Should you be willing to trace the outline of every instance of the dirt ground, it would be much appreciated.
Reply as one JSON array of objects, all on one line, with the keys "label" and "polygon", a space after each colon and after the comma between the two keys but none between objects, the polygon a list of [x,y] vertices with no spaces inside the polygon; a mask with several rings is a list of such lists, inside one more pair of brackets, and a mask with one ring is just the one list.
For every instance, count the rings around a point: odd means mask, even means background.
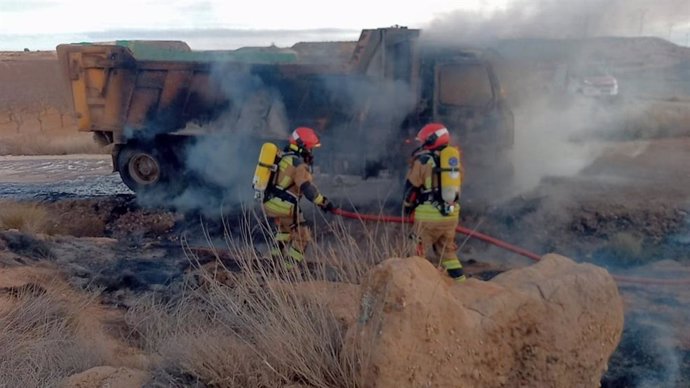
[{"label": "dirt ground", "polygon": [[[463,224],[540,253],[559,252],[581,261],[593,262],[606,267],[615,274],[652,278],[690,279],[690,217],[690,172],[677,166],[690,165],[690,138],[611,143],[602,156],[574,176],[549,178],[533,189],[498,205],[476,210],[469,203],[464,207]],[[56,264],[78,290],[100,290],[104,305],[126,309],[142,294],[153,293],[169,297],[179,291],[184,280],[195,266],[214,261],[204,230],[219,246],[223,246],[223,227],[218,221],[174,214],[165,210],[143,209],[109,169],[105,157],[6,157],[0,165],[0,192],[3,198],[24,201],[41,201],[62,230],[51,236],[37,237],[14,231],[1,232],[0,266],[13,268],[45,262]],[[672,286],[667,287],[620,283],[620,289],[626,302],[626,325],[621,345],[612,359],[602,385],[608,387],[644,386],[650,383],[681,387],[690,380],[690,338],[683,328],[690,316],[690,295],[686,287]],[[506,269],[527,265],[527,260],[476,241],[466,241],[461,237],[461,255],[470,273],[481,278],[488,278]],[[344,196],[362,187],[363,183],[354,178],[324,179],[324,189]],[[225,215],[231,234],[241,232],[236,226],[243,216],[240,208]],[[183,243],[198,248],[199,262],[190,259],[190,249],[183,249]],[[384,181],[379,183],[383,197],[391,184]],[[329,232],[317,232],[318,239],[328,239]],[[232,257],[222,255],[232,269]],[[334,222],[333,217],[318,222]],[[266,249],[261,243],[256,249]],[[361,202],[363,208],[372,207]]]}]

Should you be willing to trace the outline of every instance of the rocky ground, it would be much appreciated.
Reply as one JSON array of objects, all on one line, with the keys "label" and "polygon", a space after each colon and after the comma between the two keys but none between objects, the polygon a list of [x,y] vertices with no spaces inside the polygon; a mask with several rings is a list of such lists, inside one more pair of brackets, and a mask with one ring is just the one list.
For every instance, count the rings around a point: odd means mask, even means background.
[{"label": "rocky ground", "polygon": [[[0,233],[0,264],[8,279],[37,276],[39,280],[29,282],[49,291],[41,278],[63,277],[64,286],[99,296],[98,312],[107,311],[103,331],[108,335],[130,331],[121,314],[137,305],[143,295],[156,295],[163,300],[175,300],[191,283],[200,282],[198,268],[217,265],[217,256],[230,270],[238,270],[237,253],[227,251],[227,237],[253,236],[258,252],[266,249],[258,220],[246,217],[246,207],[226,206],[224,221],[192,212],[184,215],[161,208],[143,208],[109,167],[108,156],[62,157],[6,157],[0,164],[0,196],[5,210],[17,203],[38,203],[43,212],[38,234],[9,229]],[[680,166],[690,165],[690,139],[685,138],[609,143],[597,159],[574,175],[546,177],[537,185],[498,205],[467,201],[463,204],[463,225],[540,253],[559,252],[582,262],[591,262],[605,267],[618,276],[676,280],[690,279],[690,216],[690,173]],[[686,386],[690,378],[690,338],[683,328],[690,317],[690,287],[618,282],[625,305],[625,325],[620,344],[612,357],[601,384],[607,387]],[[395,212],[395,208],[388,205],[396,187],[385,179],[364,182],[353,177],[317,176],[323,189],[344,206],[371,212]],[[461,237],[461,255],[470,273],[479,279],[488,279],[511,268],[529,265],[528,259]],[[340,220],[309,210],[306,216],[320,226],[315,234],[321,245],[331,246],[346,232],[362,243],[372,231],[384,235],[393,246],[405,240],[400,226],[369,226],[364,231],[358,222]],[[136,380],[147,367],[128,358],[109,358],[105,356],[113,370],[95,370],[83,378],[120,379],[123,373]],[[3,286],[10,293],[17,283]],[[393,250],[370,254],[393,255]],[[135,346],[124,353],[141,352]],[[365,200],[373,194],[379,201]],[[325,260],[322,265],[339,265]],[[319,261],[313,258],[312,271]],[[220,251],[208,248],[214,244]]]},{"label": "rocky ground", "polygon": [[[71,288],[101,295],[101,308],[122,312],[136,304],[142,295],[153,294],[169,299],[183,291],[198,267],[216,262],[216,255],[209,248],[209,241],[222,249],[218,256],[231,269],[237,269],[233,255],[227,252],[224,235],[242,235],[243,210],[239,207],[229,208],[224,223],[197,215],[181,215],[159,209],[142,209],[136,200],[111,172],[104,157],[34,158],[9,158],[0,163],[0,196],[11,201],[39,201],[48,214],[45,233],[32,234],[9,230],[0,233],[0,265],[4,271],[28,271],[35,266],[38,271],[56,271]],[[680,138],[657,141],[617,143],[576,176],[545,178],[539,186],[498,205],[474,209],[471,202],[464,205],[463,224],[540,253],[560,252],[580,261],[606,266],[613,274],[649,278],[690,279],[689,251],[690,239],[690,173],[681,167],[690,163],[690,140]],[[690,301],[687,286],[662,286],[619,282],[619,288],[625,303],[625,326],[620,346],[614,354],[602,382],[607,387],[686,386],[690,378],[690,338],[683,328],[688,319]],[[488,279],[501,272],[529,264],[527,260],[478,242],[462,240],[461,253],[470,273],[481,279]],[[341,199],[357,192],[361,181],[346,177],[322,177],[326,189]],[[383,180],[375,183],[378,194],[385,197],[392,187]],[[316,236],[326,244],[337,229],[322,229]],[[334,218],[308,213],[320,225],[336,222]],[[364,232],[353,222],[345,225],[358,238]],[[111,362],[114,368],[142,367],[126,362]],[[400,228],[386,227],[388,235],[400,235]],[[378,205],[365,204],[361,208],[375,212]],[[248,233],[260,240],[261,232],[252,228]],[[111,327],[127,328],[122,322]]]}]

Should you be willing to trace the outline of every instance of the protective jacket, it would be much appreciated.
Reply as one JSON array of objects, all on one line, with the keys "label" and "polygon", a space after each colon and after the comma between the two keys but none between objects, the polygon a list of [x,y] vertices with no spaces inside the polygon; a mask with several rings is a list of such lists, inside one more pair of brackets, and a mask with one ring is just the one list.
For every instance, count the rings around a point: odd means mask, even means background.
[{"label": "protective jacket", "polygon": [[425,150],[417,153],[414,157],[407,175],[405,186],[405,193],[404,206],[408,212],[414,210],[415,217],[415,221],[426,221],[431,222],[442,221],[446,221],[459,218],[460,210],[460,205],[455,206],[451,209],[444,208],[444,202],[442,197],[440,188],[439,157],[440,152],[443,148],[432,151]]},{"label": "protective jacket", "polygon": [[321,195],[317,187],[313,184],[313,180],[311,166],[303,160],[302,156],[288,147],[280,156],[278,164],[278,168],[274,176],[274,180],[267,190],[267,194],[264,200],[264,207],[272,216],[281,217],[290,216],[294,214],[297,205],[302,196],[319,206],[325,202],[325,197]]}]

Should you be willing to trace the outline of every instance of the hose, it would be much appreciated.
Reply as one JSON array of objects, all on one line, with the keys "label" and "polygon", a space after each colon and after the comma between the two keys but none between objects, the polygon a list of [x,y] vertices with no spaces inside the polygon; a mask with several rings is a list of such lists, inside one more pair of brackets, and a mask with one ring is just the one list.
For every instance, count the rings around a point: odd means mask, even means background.
[{"label": "hose", "polygon": [[[541,256],[529,251],[506,242],[461,226],[456,226],[456,232],[488,243],[512,252],[528,258],[534,261],[539,261]],[[369,215],[350,212],[340,209],[335,208],[332,213],[342,217],[367,221],[374,221],[390,223],[412,223],[415,221],[410,217],[382,216]]]},{"label": "hose", "polygon": [[[466,237],[477,239],[522,256],[534,261],[540,261],[542,256],[532,252],[482,233],[461,226],[457,226],[455,232],[468,236]],[[335,207],[332,211],[333,214],[346,218],[364,221],[369,221],[404,224],[414,222],[413,217],[401,217],[382,215],[374,215],[362,214],[346,211]],[[679,280],[665,279],[640,278],[627,276],[611,275],[617,282],[650,285],[664,285],[668,286],[675,285],[690,285],[690,279],[681,279]]]}]

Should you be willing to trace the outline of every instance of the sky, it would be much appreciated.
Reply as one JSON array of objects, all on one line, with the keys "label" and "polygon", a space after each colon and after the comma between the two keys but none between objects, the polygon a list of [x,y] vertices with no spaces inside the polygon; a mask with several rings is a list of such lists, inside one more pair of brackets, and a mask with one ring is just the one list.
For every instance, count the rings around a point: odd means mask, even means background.
[{"label": "sky", "polygon": [[[289,46],[298,41],[319,40],[356,40],[361,29],[399,25],[415,28],[432,28],[435,21],[462,11],[475,12],[490,19],[490,15],[518,13],[522,16],[525,3],[532,2],[545,6],[556,4],[559,9],[570,1],[577,3],[602,2],[606,0],[345,0],[338,1],[316,0],[131,0],[0,0],[0,50],[53,50],[58,43],[90,41],[110,41],[118,39],[162,39],[187,41],[193,49],[230,49],[242,46],[267,45]],[[665,37],[684,45],[690,38],[690,24],[675,23],[674,31]],[[654,4],[656,0],[635,0],[639,2]],[[664,0],[683,3],[687,0]]]},{"label": "sky", "polygon": [[[332,1],[322,0],[248,0],[243,1],[221,0],[121,0],[111,1],[89,0],[0,0],[0,49],[52,49],[58,44],[67,41],[104,40],[120,38],[160,38],[160,32],[165,31],[174,38],[178,36],[189,39],[192,30],[212,30],[206,38],[192,33],[192,48],[213,49],[218,45],[233,45],[233,40],[225,41],[218,37],[218,29],[251,30],[253,34],[245,33],[243,39],[252,38],[249,42],[264,45],[297,39],[310,38],[310,30],[329,29],[318,34],[336,39],[356,39],[360,29],[399,24],[414,27],[421,27],[437,16],[458,9],[493,9],[503,6],[508,0],[423,0],[417,1],[403,0],[393,1],[359,0]],[[270,35],[265,30],[276,31]]]}]

